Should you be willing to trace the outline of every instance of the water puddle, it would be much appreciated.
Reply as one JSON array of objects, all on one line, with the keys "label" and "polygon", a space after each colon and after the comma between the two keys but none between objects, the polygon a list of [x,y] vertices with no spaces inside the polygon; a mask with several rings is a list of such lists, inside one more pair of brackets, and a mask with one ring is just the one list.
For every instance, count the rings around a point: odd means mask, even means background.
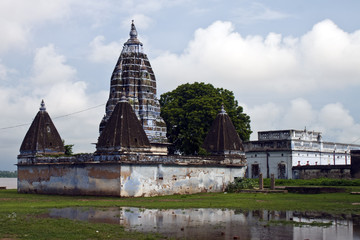
[{"label": "water puddle", "polygon": [[253,211],[246,211],[230,209],[214,209],[210,208],[192,209],[174,209],[166,210],[123,207],[121,208],[73,208],[51,209],[48,216],[55,218],[67,218],[75,220],[116,224],[123,226],[129,230],[134,230],[142,232],[154,232],[178,239],[292,239],[296,240],[311,239],[360,239],[360,216],[344,215],[339,215],[335,216],[322,213],[302,213],[290,211],[269,211],[265,210]]}]

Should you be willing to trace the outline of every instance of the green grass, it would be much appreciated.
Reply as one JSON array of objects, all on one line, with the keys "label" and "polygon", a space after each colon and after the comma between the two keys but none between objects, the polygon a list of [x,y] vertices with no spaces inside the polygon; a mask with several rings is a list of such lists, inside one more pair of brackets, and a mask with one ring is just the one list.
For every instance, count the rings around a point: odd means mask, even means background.
[{"label": "green grass", "polygon": [[[261,209],[282,211],[287,210],[323,212],[335,214],[360,214],[360,195],[351,195],[348,193],[316,194],[278,194],[244,193],[206,193],[190,195],[180,195],[164,196],[144,198],[124,198],[108,197],[74,196],[41,195],[31,194],[19,194],[14,190],[0,190],[0,238],[35,239],[61,239],[65,238],[70,239],[158,239],[164,238],[158,235],[150,235],[133,232],[127,232],[120,225],[92,223],[62,219],[53,219],[38,217],[42,214],[47,212],[51,208],[78,207],[92,207],[101,208],[126,206],[131,207],[166,209],[199,208],[218,208],[223,209],[228,208],[245,210],[261,210]],[[356,190],[360,192],[360,187],[345,187],[350,191]]]},{"label": "green grass", "polygon": [[[278,194],[246,193],[205,193],[189,195],[177,195],[140,198],[94,197],[96,196],[63,196],[53,195],[19,194],[14,190],[0,190],[0,214],[14,212],[27,213],[42,212],[49,208],[78,207],[122,207],[120,206],[151,208],[168,209],[191,208],[229,208],[249,210],[267,209],[268,210],[290,210],[303,211],[307,210],[316,211],[322,211],[332,213],[353,213],[360,214],[360,205],[356,205],[360,202],[360,195],[352,195],[347,192],[343,193],[319,194],[294,194],[290,193]],[[351,187],[347,189],[360,191],[360,187]]]},{"label": "green grass", "polygon": [[122,226],[111,224],[91,223],[66,219],[58,219],[44,218],[33,216],[19,215],[21,216],[11,217],[4,215],[0,215],[0,238],[32,239],[158,239],[162,236],[155,234],[144,234],[136,232],[126,232]]}]

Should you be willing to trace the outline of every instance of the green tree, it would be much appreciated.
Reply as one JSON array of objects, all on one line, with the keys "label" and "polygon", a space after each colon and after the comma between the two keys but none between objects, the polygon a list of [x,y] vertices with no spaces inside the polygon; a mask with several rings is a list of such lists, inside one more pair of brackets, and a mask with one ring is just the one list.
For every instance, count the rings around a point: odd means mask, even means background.
[{"label": "green tree", "polygon": [[242,108],[235,99],[233,92],[222,88],[215,88],[214,85],[196,82],[192,84],[187,83],[179,86],[174,90],[160,95],[161,115],[167,126],[167,136],[172,145],[169,150],[170,153],[179,152],[186,155],[195,154],[202,152],[201,146],[210,128],[213,121],[220,110],[222,104],[230,117],[239,135],[242,140],[249,140],[251,132],[250,123],[250,117],[244,113]]},{"label": "green tree", "polygon": [[64,145],[65,151],[65,155],[73,155],[73,148],[74,144],[65,145],[65,140],[62,140],[62,141]]},{"label": "green tree", "polygon": [[11,172],[13,171],[0,171],[0,178],[16,178],[17,176],[17,171]]}]

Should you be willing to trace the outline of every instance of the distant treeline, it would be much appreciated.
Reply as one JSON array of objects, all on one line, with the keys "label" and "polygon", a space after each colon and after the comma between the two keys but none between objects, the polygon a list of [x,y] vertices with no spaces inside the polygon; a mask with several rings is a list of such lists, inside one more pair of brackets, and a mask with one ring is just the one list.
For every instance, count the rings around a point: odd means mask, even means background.
[{"label": "distant treeline", "polygon": [[17,171],[0,171],[0,178],[16,178],[17,176]]}]

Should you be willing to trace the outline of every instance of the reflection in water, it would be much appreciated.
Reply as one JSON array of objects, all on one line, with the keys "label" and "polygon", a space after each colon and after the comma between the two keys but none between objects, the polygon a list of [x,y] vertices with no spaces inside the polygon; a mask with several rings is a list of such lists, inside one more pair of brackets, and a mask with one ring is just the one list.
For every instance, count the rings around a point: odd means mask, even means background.
[{"label": "reflection in water", "polygon": [[[350,215],[335,216],[320,214],[299,213],[291,211],[284,212],[263,210],[253,211],[245,211],[230,209],[178,209],[166,210],[154,209],[132,208],[108,208],[100,209],[90,208],[74,208],[50,209],[49,217],[59,217],[94,222],[101,222],[119,224],[130,230],[134,230],[144,232],[157,232],[170,237],[190,239],[292,239],[296,240],[301,239],[360,239],[359,217],[356,218]],[[293,221],[305,223],[317,222],[324,223],[332,222],[331,226],[327,227],[303,225],[302,227],[297,227],[290,224],[273,224],[275,221]]]}]

